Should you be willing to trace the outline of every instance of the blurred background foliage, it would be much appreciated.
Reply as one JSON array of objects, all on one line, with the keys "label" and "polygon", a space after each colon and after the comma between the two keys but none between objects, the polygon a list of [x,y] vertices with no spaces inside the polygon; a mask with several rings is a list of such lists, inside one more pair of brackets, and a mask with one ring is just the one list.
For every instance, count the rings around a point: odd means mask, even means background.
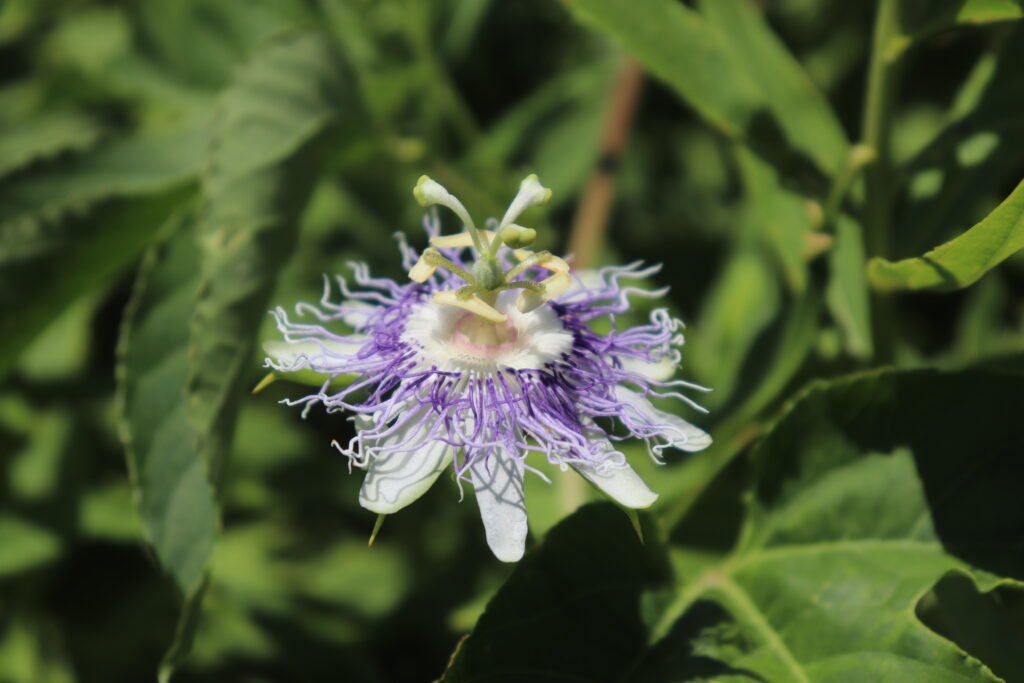
[{"label": "blurred background foliage", "polygon": [[[751,515],[774,513],[756,457],[816,457],[810,445],[788,450],[776,434],[752,451],[783,403],[808,381],[881,366],[959,370],[987,360],[1018,378],[1024,341],[1024,196],[1024,94],[1022,5],[1012,0],[883,0],[879,6],[838,0],[576,2],[461,0],[3,0],[0,11],[0,681],[140,681],[178,665],[178,681],[414,681],[436,679],[499,587],[506,586],[455,660],[445,680],[472,680],[495,671],[519,681],[499,652],[537,646],[524,635],[489,635],[526,604],[515,591],[574,592],[545,566],[609,572],[636,593],[655,584],[686,592],[691,568],[714,566],[740,538],[753,480],[761,482]],[[703,399],[711,414],[692,418],[716,438],[713,450],[655,466],[637,446],[631,460],[662,497],[644,523],[649,544],[638,555],[625,516],[591,506],[571,518],[518,570],[492,560],[472,504],[458,504],[455,486],[435,486],[412,511],[389,518],[374,548],[365,546],[374,519],[356,504],[359,482],[328,444],[349,434],[349,422],[314,412],[305,420],[275,402],[306,391],[281,381],[250,397],[261,376],[258,340],[274,336],[266,308],[320,297],[322,274],[344,273],[353,258],[400,280],[394,232],[422,247],[421,214],[409,191],[423,172],[445,184],[479,215],[500,215],[520,178],[533,171],[555,192],[550,206],[532,216],[543,248],[594,252],[588,266],[641,260],[666,264],[650,285],[670,285],[669,306],[688,323],[684,376],[715,389]],[[729,663],[776,681],[805,678],[771,666],[712,602],[681,602],[651,618],[647,595],[643,619],[664,642],[638,664],[644,636],[634,608],[591,614],[614,623],[609,641],[627,648],[595,669],[561,669],[555,653],[535,666],[586,680],[682,680],[725,673],[712,663]],[[969,566],[1021,581],[1020,513],[1005,508],[1008,565],[961,557],[929,565],[906,611],[1008,680],[1024,680],[1013,646],[1024,632],[1020,585],[968,578]],[[947,396],[934,427],[957,430],[958,402],[975,405],[978,424],[1008,424],[1020,410],[1020,386],[963,372],[963,396],[899,375],[836,388],[839,395]],[[596,493],[532,478],[527,485],[533,543]],[[986,219],[988,245],[954,246],[928,263],[909,260]],[[536,632],[564,644],[566,660],[594,662],[569,621]],[[897,453],[868,482],[912,480],[910,455]],[[576,566],[596,528],[611,537],[598,566]],[[882,56],[872,46],[888,11],[895,12]],[[910,432],[862,452],[924,443]],[[922,471],[928,508],[936,481]],[[835,409],[839,432],[854,409]]]}]

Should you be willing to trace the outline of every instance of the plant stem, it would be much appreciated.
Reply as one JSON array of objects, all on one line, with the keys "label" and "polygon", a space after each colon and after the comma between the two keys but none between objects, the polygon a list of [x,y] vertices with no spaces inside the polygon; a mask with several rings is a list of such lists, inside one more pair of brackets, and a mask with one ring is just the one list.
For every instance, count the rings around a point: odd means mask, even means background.
[{"label": "plant stem", "polygon": [[888,253],[888,236],[891,201],[890,185],[892,170],[891,163],[890,134],[892,106],[892,99],[895,83],[894,62],[899,53],[895,49],[899,35],[899,0],[880,0],[878,5],[868,77],[867,92],[863,117],[863,141],[874,153],[874,159],[865,167],[867,243],[870,255],[886,257]]},{"label": "plant stem", "polygon": [[627,142],[644,78],[642,67],[633,59],[625,58],[608,99],[600,144],[600,162],[585,186],[574,219],[570,235],[568,252],[573,256],[572,264],[575,269],[590,267],[604,236],[614,193],[614,176],[615,168]]},{"label": "plant stem", "polygon": [[[865,166],[865,240],[869,256],[889,257],[890,249],[890,226],[893,180],[890,141],[893,97],[897,76],[895,67],[905,42],[901,34],[899,17],[900,11],[899,0],[879,0],[875,22],[872,49],[870,60],[862,132],[863,143],[873,152],[873,160]],[[876,353],[882,362],[891,361],[892,337],[891,302],[876,294],[873,308]]]}]

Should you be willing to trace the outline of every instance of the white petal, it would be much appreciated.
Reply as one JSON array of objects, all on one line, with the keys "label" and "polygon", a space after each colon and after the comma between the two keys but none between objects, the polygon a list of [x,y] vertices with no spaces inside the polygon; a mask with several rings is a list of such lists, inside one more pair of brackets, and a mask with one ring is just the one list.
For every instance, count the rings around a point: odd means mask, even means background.
[{"label": "white petal", "polygon": [[671,378],[676,372],[676,365],[668,355],[660,361],[656,362],[650,362],[630,356],[621,357],[622,366],[624,370],[637,373],[656,381],[665,381]]},{"label": "white petal", "polygon": [[[429,434],[431,425],[424,423],[422,419],[412,418],[401,428],[378,444],[382,449],[371,462],[359,495],[360,506],[379,514],[392,514],[413,502],[426,492],[450,463],[452,458],[451,447],[442,441],[409,434],[413,430],[419,430],[422,435]],[[392,446],[395,450],[387,451],[388,446]]]},{"label": "white petal", "polygon": [[612,467],[602,472],[594,465],[583,463],[573,463],[573,467],[582,475],[618,503],[626,507],[638,509],[650,507],[657,499],[659,495],[652,491],[634,470],[627,464],[622,467]]},{"label": "white petal", "polygon": [[277,367],[284,370],[298,370],[307,367],[317,371],[324,370],[329,371],[335,357],[346,357],[355,354],[365,342],[365,336],[353,336],[351,342],[341,342],[332,340],[296,342],[276,341],[267,341],[262,344],[264,350]]},{"label": "white petal", "polygon": [[523,465],[518,459],[503,451],[499,451],[487,459],[482,458],[470,467],[472,481],[485,530],[488,544],[497,559],[504,562],[516,562],[523,556],[528,528],[523,487]]},{"label": "white petal", "polygon": [[666,445],[690,452],[700,451],[708,447],[712,441],[710,436],[702,430],[677,416],[655,408],[647,398],[637,393],[621,387],[616,387],[616,398],[629,404],[635,412],[652,426],[663,428],[663,437],[668,441]]},{"label": "white petal", "polygon": [[354,329],[357,329],[367,322],[373,313],[376,311],[377,307],[366,302],[357,300],[347,300],[342,302],[342,306],[346,311],[341,318],[344,323]]}]

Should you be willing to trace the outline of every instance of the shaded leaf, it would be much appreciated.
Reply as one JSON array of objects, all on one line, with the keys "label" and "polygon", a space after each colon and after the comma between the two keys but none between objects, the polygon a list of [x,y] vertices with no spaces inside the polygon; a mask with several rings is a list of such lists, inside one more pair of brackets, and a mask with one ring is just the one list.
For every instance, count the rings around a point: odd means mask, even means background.
[{"label": "shaded leaf", "polygon": [[954,290],[968,286],[1004,260],[1024,247],[1024,181],[996,209],[980,222],[961,235],[919,257],[893,262],[874,257],[869,264],[869,275],[874,286],[880,290],[923,289]]},{"label": "shaded leaf", "polygon": [[687,580],[653,631],[657,639],[671,636],[672,626],[702,600],[714,601],[731,616],[722,623],[703,631],[693,645],[702,653],[768,680],[838,680],[853,676],[876,680],[997,680],[985,666],[926,628],[912,611],[921,596],[949,571],[965,572],[983,590],[1024,577],[1024,544],[1018,535],[1024,516],[1016,490],[1024,465],[1019,456],[1024,440],[1015,424],[1014,397],[1019,395],[1019,377],[979,369],[954,373],[931,371],[888,371],[815,384],[800,397],[753,454],[759,469],[743,541],[727,561]]},{"label": "shaded leaf", "polygon": [[188,182],[199,166],[206,132],[202,126],[167,134],[123,140],[64,161],[40,164],[0,184],[0,308],[7,313],[0,320],[0,376],[11,367],[21,350],[70,302],[107,283],[137,257],[176,206],[193,191]]},{"label": "shaded leaf", "polygon": [[208,132],[204,124],[178,130],[125,139],[86,152],[67,160],[55,160],[8,179],[0,188],[0,254],[4,254],[4,260],[38,251],[44,247],[44,237],[54,238],[52,225],[47,233],[43,223],[51,223],[73,211],[80,211],[103,199],[154,194],[188,181],[200,167]]},{"label": "shaded leaf", "polygon": [[832,315],[843,334],[844,346],[850,355],[863,358],[870,357],[872,353],[871,318],[869,293],[865,263],[865,249],[860,225],[846,215],[840,215],[836,222],[835,243],[829,254],[829,279],[826,291],[826,301]]},{"label": "shaded leaf", "polygon": [[1024,95],[1024,83],[1016,66],[1024,60],[1024,24],[1018,24],[1017,28],[995,34],[988,49],[980,57],[960,88],[946,116],[947,121],[941,132],[910,161],[907,172],[911,201],[896,237],[901,254],[916,254],[962,231],[963,227],[989,211],[999,199],[998,188],[1018,182],[1020,175],[1020,150],[1024,142],[1024,127],[1020,126],[1019,103]]},{"label": "shaded leaf", "polygon": [[780,161],[794,164],[793,150],[814,161],[820,171],[835,172],[845,156],[846,140],[826,101],[750,5],[736,0],[703,5],[713,22],[676,0],[644,0],[627,4],[610,0],[577,0],[565,4],[579,20],[614,39],[725,135],[746,141]]},{"label": "shaded leaf", "polygon": [[92,291],[109,283],[138,257],[173,210],[195,192],[187,183],[162,193],[135,199],[110,201],[84,218],[37,222],[16,223],[0,226],[0,307],[6,312],[0,319],[0,377],[17,361],[20,353],[68,304]]},{"label": "shaded leaf", "polygon": [[3,551],[0,555],[0,577],[29,570],[56,558],[60,551],[60,540],[54,533],[36,524],[9,514],[0,516],[0,536],[3,540]]},{"label": "shaded leaf", "polygon": [[132,483],[145,534],[163,568],[174,578],[180,590],[187,595],[196,588],[214,544],[219,526],[215,501],[204,461],[195,454],[192,431],[186,418],[185,385],[188,362],[188,323],[198,282],[198,251],[195,245],[195,212],[179,215],[170,227],[174,229],[170,240],[151,248],[141,269],[120,335],[118,374],[120,431],[125,446]]},{"label": "shaded leaf", "polygon": [[[553,528],[540,547],[523,559],[490,603],[471,634],[460,643],[442,679],[448,683],[475,681],[611,681],[627,670],[645,641],[644,627],[639,614],[639,594],[665,580],[667,569],[662,548],[651,541],[642,546],[626,515],[609,503],[586,506]],[[653,528],[644,532],[648,540],[658,537]]]},{"label": "shaded leaf", "polygon": [[817,166],[826,171],[837,172],[847,155],[849,144],[842,126],[828,101],[768,24],[757,4],[748,0],[702,0],[698,6],[710,25],[717,28],[741,63],[744,71],[760,90],[766,103],[791,144],[800,149],[816,162]]},{"label": "shaded leaf", "polygon": [[715,389],[705,400],[708,407],[722,406],[732,395],[744,361],[757,338],[778,314],[780,303],[779,284],[770,260],[754,249],[740,248],[728,261],[707,296],[695,329],[700,331],[688,340],[688,363],[700,381]]},{"label": "shaded leaf", "polygon": [[783,186],[780,175],[777,171],[757,156],[739,147],[737,155],[741,174],[748,199],[744,208],[744,220],[748,230],[762,239],[776,258],[790,288],[799,292],[807,286],[807,266],[805,254],[808,236],[812,229],[811,217],[808,211],[806,199]]},{"label": "shaded leaf", "polygon": [[8,128],[0,139],[0,176],[5,175],[32,162],[42,160],[61,152],[83,149],[91,145],[99,137],[100,129],[92,120],[82,115],[66,112],[55,112],[44,116],[30,119]]}]

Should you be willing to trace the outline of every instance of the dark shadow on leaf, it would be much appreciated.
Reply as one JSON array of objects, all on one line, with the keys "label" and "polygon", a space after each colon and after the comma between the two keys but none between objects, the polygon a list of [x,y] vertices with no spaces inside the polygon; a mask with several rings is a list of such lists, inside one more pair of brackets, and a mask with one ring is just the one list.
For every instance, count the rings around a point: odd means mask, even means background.
[{"label": "dark shadow on leaf", "polygon": [[755,153],[762,157],[776,169],[785,183],[802,194],[812,196],[824,196],[828,190],[827,178],[811,159],[791,145],[773,115],[766,110],[760,110],[749,119],[744,135],[747,143]]},{"label": "dark shadow on leaf", "polygon": [[770,453],[771,457],[757,457],[760,474],[757,495],[769,507],[781,498],[787,483],[798,477],[815,476],[870,453],[888,453],[899,447],[908,447],[912,452],[937,535],[946,550],[972,566],[1024,581],[1024,512],[1019,485],[1024,479],[1024,434],[1020,419],[1022,390],[1020,376],[983,369],[958,372],[927,370],[896,373],[869,373],[825,389],[811,389],[759,449],[758,455]]},{"label": "dark shadow on leaf", "polygon": [[966,652],[983,662],[998,676],[1007,681],[1024,681],[1024,658],[1020,657],[1019,644],[1024,642],[1024,589],[1011,586],[1002,586],[985,593],[979,591],[973,580],[959,572],[949,572],[919,602],[915,610],[919,619],[932,630],[955,643]]},{"label": "dark shadow on leaf", "polygon": [[661,683],[667,681],[679,682],[712,679],[716,677],[729,675],[766,683],[765,679],[751,671],[732,667],[717,659],[715,655],[726,650],[748,651],[757,646],[745,639],[733,622],[732,618],[719,604],[709,601],[698,601],[674,625],[667,635],[647,651],[632,673],[623,679],[624,683]]}]

